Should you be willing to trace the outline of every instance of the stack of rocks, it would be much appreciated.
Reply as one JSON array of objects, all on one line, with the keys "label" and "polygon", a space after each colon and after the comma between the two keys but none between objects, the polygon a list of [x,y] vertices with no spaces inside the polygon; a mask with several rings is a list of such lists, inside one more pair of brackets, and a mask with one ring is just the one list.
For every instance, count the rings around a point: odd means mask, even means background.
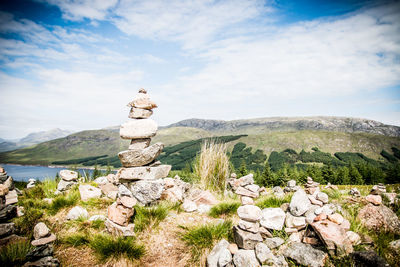
[{"label": "stack of rocks", "polygon": [[285,192],[296,192],[299,188],[300,190],[300,187],[296,185],[296,181],[294,180],[290,180],[287,182],[287,186],[282,190]]},{"label": "stack of rocks", "polygon": [[356,188],[351,188],[349,192],[350,195],[354,197],[360,197],[361,195],[360,191]]},{"label": "stack of rocks", "polygon": [[118,187],[117,200],[108,209],[108,218],[105,223],[107,227],[108,231],[116,235],[130,236],[134,234],[134,224],[130,223],[134,210],[133,206],[138,202],[143,205],[148,205],[160,199],[164,190],[164,180],[171,169],[171,165],[163,165],[155,159],[160,155],[164,146],[161,142],[150,146],[151,137],[155,136],[158,128],[157,123],[149,118],[153,113],[152,109],[158,107],[155,103],[151,101],[145,89],[140,89],[138,94],[128,105],[131,109],[129,115],[130,120],[120,126],[120,138],[131,140],[128,150],[121,151],[118,156],[122,164],[123,168],[119,169],[115,177]]},{"label": "stack of rocks", "polygon": [[259,192],[260,188],[258,185],[254,184],[254,181],[253,174],[249,174],[247,175],[242,177],[238,179],[233,178],[229,179],[228,183],[236,194],[240,196],[242,205],[253,205],[254,203],[254,199],[259,197],[260,193]]},{"label": "stack of rocks", "polygon": [[384,193],[386,193],[386,186],[384,184],[380,183],[378,185],[374,185],[371,190],[370,194],[375,195],[380,195]]},{"label": "stack of rocks", "polygon": [[34,228],[34,232],[33,235],[34,239],[31,243],[34,248],[28,252],[27,256],[28,262],[23,266],[59,266],[60,264],[57,258],[53,258],[53,246],[54,245],[50,244],[56,240],[56,236],[50,232],[49,228],[43,222],[39,222]]},{"label": "stack of rocks", "polygon": [[34,187],[35,187],[36,183],[36,179],[30,178],[28,181],[28,183],[26,187],[28,189]]},{"label": "stack of rocks", "polygon": [[14,204],[18,202],[17,188],[16,190],[14,187],[14,185],[12,177],[7,175],[7,173],[4,169],[4,168],[0,166],[0,200],[1,198],[0,208],[4,208],[6,206]]},{"label": "stack of rocks", "polygon": [[307,183],[304,185],[306,193],[311,194],[309,195],[313,195],[315,192],[319,191],[319,183],[312,181],[314,180],[310,177],[307,177]]},{"label": "stack of rocks", "polygon": [[76,171],[66,170],[61,170],[59,173],[59,175],[61,179],[59,183],[58,184],[56,194],[60,194],[62,192],[66,191],[72,187],[74,185],[78,183],[78,174]]}]

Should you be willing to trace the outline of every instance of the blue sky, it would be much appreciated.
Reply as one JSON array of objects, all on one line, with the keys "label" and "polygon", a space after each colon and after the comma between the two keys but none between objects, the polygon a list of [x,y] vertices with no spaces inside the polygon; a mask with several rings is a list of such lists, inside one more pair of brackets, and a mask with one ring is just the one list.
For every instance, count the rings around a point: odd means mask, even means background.
[{"label": "blue sky", "polygon": [[222,119],[226,120],[278,116],[313,116],[320,115],[362,117],[400,126],[400,5],[398,1],[260,1],[256,0],[206,1],[48,0],[27,1],[5,0],[0,5],[0,138],[19,138],[29,133],[58,127],[75,131],[118,125],[127,119],[128,109],[126,105],[141,87],[146,88],[159,106],[152,117],[162,126],[189,118]]}]

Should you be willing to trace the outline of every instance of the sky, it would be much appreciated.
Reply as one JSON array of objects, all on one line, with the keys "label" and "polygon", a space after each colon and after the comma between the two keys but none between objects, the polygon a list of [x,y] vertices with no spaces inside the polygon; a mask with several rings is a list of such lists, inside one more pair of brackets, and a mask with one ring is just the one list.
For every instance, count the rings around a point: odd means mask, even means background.
[{"label": "sky", "polygon": [[154,0],[150,1],[124,0],[1,0],[0,5],[0,138],[13,139],[23,137],[29,133],[57,128],[78,131],[119,125],[128,119],[129,108],[125,105],[131,101],[141,87],[147,89],[150,96],[158,105],[152,118],[161,126],[192,118],[228,120],[280,116],[341,116],[371,119],[394,125],[400,125],[400,1],[354,1],[350,0],[320,1],[202,0]]}]

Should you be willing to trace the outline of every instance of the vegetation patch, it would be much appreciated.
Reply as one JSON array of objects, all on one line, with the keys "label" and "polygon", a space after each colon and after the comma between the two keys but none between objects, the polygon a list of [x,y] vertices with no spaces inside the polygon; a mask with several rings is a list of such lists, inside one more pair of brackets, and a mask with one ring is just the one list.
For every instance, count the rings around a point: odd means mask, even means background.
[{"label": "vegetation patch", "polygon": [[281,198],[280,197],[272,196],[265,196],[258,199],[255,204],[257,206],[261,209],[268,208],[275,208],[279,207],[283,204],[286,203],[290,203],[291,199],[291,198],[293,194],[285,194],[285,196]]},{"label": "vegetation patch", "polygon": [[60,210],[64,208],[70,207],[76,205],[80,199],[80,195],[78,190],[72,190],[71,188],[71,192],[70,192],[66,195],[60,195],[54,198],[48,209],[50,214],[54,215],[55,214]]},{"label": "vegetation patch", "polygon": [[157,226],[162,221],[166,218],[169,212],[170,207],[169,207],[165,204],[163,203],[156,206],[150,207],[144,207],[136,205],[135,208],[135,212],[136,212],[134,220],[135,228],[135,232],[141,232],[146,229],[151,229]]},{"label": "vegetation patch", "polygon": [[237,211],[238,207],[240,207],[241,203],[239,202],[222,202],[218,204],[213,206],[210,210],[208,214],[209,214],[209,216],[216,218],[222,216],[230,216],[234,215]]},{"label": "vegetation patch", "polygon": [[23,264],[26,260],[26,254],[30,251],[31,247],[30,242],[29,240],[19,240],[21,241],[12,242],[2,247],[0,247],[0,265],[3,266],[22,266]]}]

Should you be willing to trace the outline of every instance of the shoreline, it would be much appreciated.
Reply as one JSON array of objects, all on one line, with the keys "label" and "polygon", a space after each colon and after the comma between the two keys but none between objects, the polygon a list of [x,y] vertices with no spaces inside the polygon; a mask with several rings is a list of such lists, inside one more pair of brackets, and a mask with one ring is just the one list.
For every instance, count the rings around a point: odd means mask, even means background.
[{"label": "shoreline", "polygon": [[[38,165],[32,164],[27,164],[9,163],[0,163],[0,166],[8,165],[19,166],[38,167],[56,168],[75,169],[76,169],[94,170],[95,168],[96,167],[91,166],[87,167],[88,166],[79,166],[72,168],[71,166],[65,165],[42,165],[36,164]],[[107,170],[107,168],[97,168],[99,170]],[[111,169],[112,171],[116,171],[118,169],[112,168]]]}]

